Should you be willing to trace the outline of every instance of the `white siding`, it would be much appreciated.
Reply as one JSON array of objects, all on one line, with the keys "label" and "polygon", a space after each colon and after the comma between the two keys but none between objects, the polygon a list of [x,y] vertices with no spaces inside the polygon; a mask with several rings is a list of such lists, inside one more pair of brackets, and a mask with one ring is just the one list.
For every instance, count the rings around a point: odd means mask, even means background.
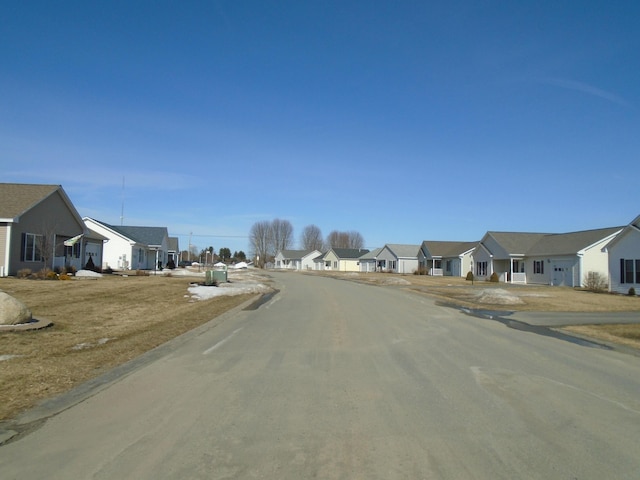
[{"label": "white siding", "polygon": [[637,294],[640,294],[640,283],[621,283],[620,259],[636,260],[640,260],[640,232],[632,229],[626,229],[609,249],[608,258],[610,277],[610,291],[620,293],[627,294],[631,286],[635,288]]},{"label": "white siding", "polygon": [[[116,234],[97,223],[87,219],[85,221],[87,228],[109,239],[108,241],[104,243],[102,269],[111,268],[117,270],[121,270],[135,268],[139,268],[138,261],[138,249],[133,250],[131,242]],[[135,253],[135,258],[132,257]]]}]

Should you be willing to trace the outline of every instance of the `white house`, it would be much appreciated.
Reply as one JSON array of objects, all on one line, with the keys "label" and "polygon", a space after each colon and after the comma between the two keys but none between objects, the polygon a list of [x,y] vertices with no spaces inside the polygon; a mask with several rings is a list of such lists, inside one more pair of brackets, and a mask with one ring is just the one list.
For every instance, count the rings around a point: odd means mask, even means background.
[{"label": "white house", "polygon": [[479,242],[441,241],[423,241],[418,254],[418,258],[419,268],[428,275],[439,276],[453,276],[464,277],[472,268],[472,253]]},{"label": "white house", "polygon": [[420,249],[420,245],[394,244],[386,244],[377,255],[377,264],[380,270],[394,273],[407,274],[414,274],[418,269],[418,253]]},{"label": "white house", "polygon": [[524,270],[526,277],[526,283],[576,287],[584,286],[588,275],[592,273],[597,273],[603,278],[608,278],[608,255],[602,248],[620,233],[622,227],[607,228],[559,234],[546,235],[528,250],[524,265]]},{"label": "white house", "polygon": [[110,225],[88,217],[83,217],[84,222],[88,229],[108,239],[104,245],[103,260],[102,268],[111,268],[117,270],[127,270],[131,269],[152,270],[166,266],[168,261],[169,239],[167,227],[118,226]]},{"label": "white house", "polygon": [[488,279],[495,271],[501,282],[516,283],[528,283],[576,287],[583,286],[589,273],[596,272],[606,277],[608,266],[607,255],[601,249],[621,231],[621,226],[601,229],[557,234],[539,233],[487,232],[473,252],[474,274],[477,279]]},{"label": "white house", "polygon": [[640,215],[630,223],[614,238],[602,249],[607,252],[608,260],[609,282],[609,291],[614,292],[628,294],[631,287],[640,295]]},{"label": "white house", "polygon": [[322,253],[318,250],[281,250],[275,257],[275,268],[283,269],[302,270],[314,270],[314,259]]}]

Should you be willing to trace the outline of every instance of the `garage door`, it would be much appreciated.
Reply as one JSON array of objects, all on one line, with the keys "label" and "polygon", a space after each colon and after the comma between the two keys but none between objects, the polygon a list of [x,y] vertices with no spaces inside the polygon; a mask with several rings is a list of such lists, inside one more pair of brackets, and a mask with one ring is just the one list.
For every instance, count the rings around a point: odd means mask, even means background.
[{"label": "garage door", "polygon": [[553,277],[552,281],[554,286],[569,286],[573,287],[573,270],[571,262],[557,262],[552,264],[553,271],[552,272]]}]

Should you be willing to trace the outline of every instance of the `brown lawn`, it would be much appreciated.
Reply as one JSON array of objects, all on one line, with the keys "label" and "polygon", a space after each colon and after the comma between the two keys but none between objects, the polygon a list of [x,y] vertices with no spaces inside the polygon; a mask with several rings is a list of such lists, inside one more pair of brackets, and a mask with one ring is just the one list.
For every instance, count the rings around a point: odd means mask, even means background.
[{"label": "brown lawn", "polygon": [[36,331],[16,332],[0,331],[0,357],[9,358],[0,362],[0,420],[8,418],[44,399],[68,390],[177,336],[209,321],[250,299],[254,295],[223,296],[204,301],[195,301],[187,295],[189,283],[203,279],[185,277],[121,276],[112,275],[97,279],[75,279],[67,281],[55,281],[0,278],[0,289],[21,301],[32,311],[34,318],[43,318],[55,322],[52,327]]}]

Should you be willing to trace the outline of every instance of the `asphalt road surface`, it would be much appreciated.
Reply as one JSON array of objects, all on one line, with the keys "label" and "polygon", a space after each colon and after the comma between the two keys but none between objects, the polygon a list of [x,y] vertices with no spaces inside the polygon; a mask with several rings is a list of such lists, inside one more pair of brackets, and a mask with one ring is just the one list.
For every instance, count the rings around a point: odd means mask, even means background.
[{"label": "asphalt road surface", "polygon": [[500,322],[473,317],[436,304],[427,297],[396,287],[379,287],[295,273],[272,274],[281,292],[256,310],[244,310],[227,317],[221,325],[202,330],[155,360],[132,370],[79,403],[50,418],[42,427],[0,448],[0,478],[8,479],[369,479],[640,479],[640,357],[509,328]]}]

